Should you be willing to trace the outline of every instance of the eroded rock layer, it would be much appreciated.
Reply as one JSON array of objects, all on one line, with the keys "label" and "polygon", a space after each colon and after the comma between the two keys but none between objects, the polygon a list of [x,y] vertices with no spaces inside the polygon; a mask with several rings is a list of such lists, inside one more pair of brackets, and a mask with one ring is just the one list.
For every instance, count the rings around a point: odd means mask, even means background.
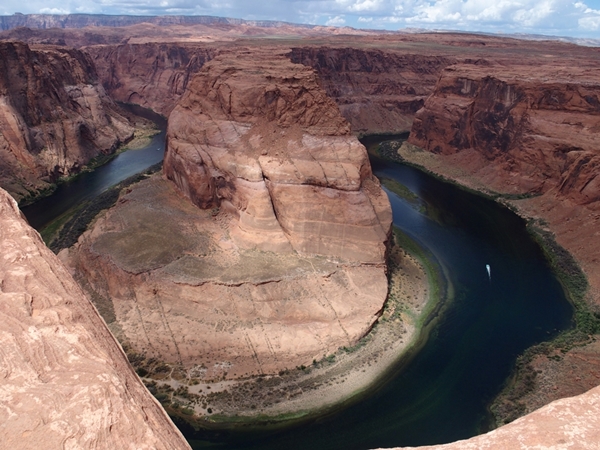
[{"label": "eroded rock layer", "polygon": [[133,129],[98,82],[94,66],[87,55],[77,50],[45,46],[31,48],[24,43],[5,42],[0,45],[0,184],[18,199],[34,193],[60,178],[79,171],[81,167],[100,154],[107,154],[115,151],[119,144],[132,137]]},{"label": "eroded rock layer", "polygon": [[5,191],[0,190],[0,384],[0,432],[3,448],[17,449],[48,448],[114,449],[119,448],[154,449],[185,449],[189,446],[158,403],[146,389],[133,371],[121,349],[92,305],[56,256],[45,246],[40,237],[22,218],[15,202]]},{"label": "eroded rock layer", "polygon": [[109,94],[117,100],[141,105],[167,116],[176,104],[185,90],[190,79],[202,66],[206,62],[214,56],[216,50],[200,45],[193,45],[182,43],[171,44],[151,43],[143,44],[126,44],[89,47],[85,49],[91,56],[97,67],[100,80]]},{"label": "eroded rock layer", "polygon": [[598,134],[600,130],[600,82],[595,67],[563,67],[554,65],[526,66],[501,66],[487,64],[483,66],[457,65],[445,69],[433,93],[427,100],[423,109],[417,113],[409,141],[425,150],[444,155],[455,155],[453,159],[496,191],[518,194],[544,193],[552,189],[579,204],[587,204],[600,200],[600,181],[597,177],[599,161]]},{"label": "eroded rock layer", "polygon": [[298,47],[293,49],[289,55],[293,62],[303,64],[313,68],[317,71],[326,91],[338,104],[341,112],[351,125],[354,132],[358,134],[394,133],[409,131],[416,111],[422,107],[425,99],[432,91],[442,69],[455,61],[455,57],[450,55],[420,54],[411,49],[402,52],[376,49],[317,47]]},{"label": "eroded rock layer", "polygon": [[79,274],[114,312],[113,328],[136,354],[156,358],[183,369],[188,377],[209,380],[267,373],[309,364],[364,336],[378,317],[387,294],[385,255],[391,223],[391,210],[387,197],[372,174],[365,149],[355,138],[333,101],[323,92],[312,69],[291,63],[283,54],[239,51],[218,56],[203,67],[169,117],[168,144],[164,165],[166,180],[155,177],[135,187],[82,238],[77,249],[71,252]]},{"label": "eroded rock layer", "polygon": [[292,64],[284,57],[268,57],[255,51],[223,55],[196,77],[187,94],[170,116],[164,172],[194,204],[202,208],[224,207],[240,217],[233,237],[241,246],[282,252],[294,250],[302,254],[331,256],[364,263],[383,264],[390,221],[390,205],[372,174],[364,147],[350,133],[350,129],[333,102],[319,87],[315,72],[303,66]]}]

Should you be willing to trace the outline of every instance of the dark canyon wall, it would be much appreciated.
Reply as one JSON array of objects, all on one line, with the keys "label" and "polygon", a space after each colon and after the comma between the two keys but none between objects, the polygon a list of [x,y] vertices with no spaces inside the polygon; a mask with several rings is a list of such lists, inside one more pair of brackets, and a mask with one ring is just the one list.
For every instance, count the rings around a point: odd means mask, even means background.
[{"label": "dark canyon wall", "polygon": [[99,83],[94,65],[86,54],[78,50],[47,46],[32,47],[18,42],[5,42],[0,45],[0,184],[18,199],[35,193],[60,177],[69,175],[80,170],[82,166],[98,155],[114,152],[119,145],[132,137],[133,129],[126,118],[121,115],[118,108]]},{"label": "dark canyon wall", "polygon": [[498,191],[519,194],[541,194],[551,189],[579,204],[589,204],[600,199],[598,136],[600,129],[600,80],[595,69],[583,67],[562,67],[553,65],[527,66],[490,66],[456,65],[445,69],[433,93],[416,115],[409,142],[429,151],[445,155],[453,155],[464,163],[463,167],[478,174],[482,180]]},{"label": "dark canyon wall", "polygon": [[198,45],[177,43],[173,44],[148,43],[146,44],[126,44],[111,46],[94,46],[85,48],[92,58],[97,68],[100,79],[106,90],[112,97],[119,101],[139,104],[167,116],[185,91],[190,79],[203,65],[207,61],[213,58],[217,52],[214,48]]},{"label": "dark canyon wall", "polygon": [[351,124],[354,132],[358,134],[375,133],[405,132],[410,130],[414,115],[423,105],[425,98],[430,95],[443,68],[454,62],[455,58],[448,56],[432,56],[409,53],[403,54],[372,49],[317,47],[294,47],[288,57],[294,62],[303,64],[315,69],[319,75],[325,90],[337,103],[343,115]]}]

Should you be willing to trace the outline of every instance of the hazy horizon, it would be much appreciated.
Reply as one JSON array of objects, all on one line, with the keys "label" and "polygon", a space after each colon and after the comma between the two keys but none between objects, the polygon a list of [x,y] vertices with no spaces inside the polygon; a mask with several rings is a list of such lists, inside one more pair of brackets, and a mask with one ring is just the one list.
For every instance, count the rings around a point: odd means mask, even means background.
[{"label": "hazy horizon", "polygon": [[0,9],[0,14],[8,16],[18,13],[27,14],[95,14],[118,15],[204,15],[252,20],[271,20],[300,24],[344,26],[360,29],[401,30],[407,28],[509,34],[534,34],[580,38],[600,39],[600,0],[571,1],[559,0],[500,0],[490,5],[488,0],[278,0],[267,3],[254,1],[232,0],[228,2],[218,2],[211,0],[89,0],[78,1],[34,0],[25,5],[15,0],[6,0]]}]

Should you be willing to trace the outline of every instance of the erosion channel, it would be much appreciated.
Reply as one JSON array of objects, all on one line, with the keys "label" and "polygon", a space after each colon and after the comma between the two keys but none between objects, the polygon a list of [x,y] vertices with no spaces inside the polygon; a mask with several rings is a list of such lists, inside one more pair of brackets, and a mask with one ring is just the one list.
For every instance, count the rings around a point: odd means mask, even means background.
[{"label": "erosion channel", "polygon": [[[302,449],[362,449],[443,443],[473,436],[489,428],[488,405],[501,389],[511,370],[518,355],[533,344],[549,339],[571,326],[572,309],[539,248],[527,232],[524,221],[504,207],[429,176],[413,168],[384,160],[370,152],[373,171],[382,181],[391,200],[395,226],[401,242],[418,250],[442,276],[447,299],[437,312],[427,335],[366,397],[342,410],[296,426],[277,431],[264,427],[244,427],[231,430],[197,432],[182,426],[193,448]],[[158,161],[163,154],[164,136],[161,132],[146,149],[126,152],[95,172],[84,174],[76,180],[75,187],[64,185],[42,203],[35,204],[24,211],[30,221],[39,230],[73,206],[74,191],[78,196],[74,203],[88,201],[110,186]],[[363,142],[371,150],[390,137],[366,138]],[[129,158],[133,163],[125,174],[122,167]],[[63,205],[62,209],[54,209],[55,205]]]}]

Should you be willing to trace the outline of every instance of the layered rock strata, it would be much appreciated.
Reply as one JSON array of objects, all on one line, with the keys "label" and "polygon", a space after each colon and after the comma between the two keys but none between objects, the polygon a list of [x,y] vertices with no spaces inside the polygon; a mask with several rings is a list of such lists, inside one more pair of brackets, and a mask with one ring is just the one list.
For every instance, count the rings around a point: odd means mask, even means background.
[{"label": "layered rock strata", "polygon": [[114,152],[119,145],[133,136],[133,129],[98,82],[94,66],[87,55],[77,50],[46,46],[33,48],[18,42],[0,43],[0,160],[0,184],[18,199],[42,189],[59,178],[77,172],[95,156]]},{"label": "layered rock strata", "polygon": [[552,190],[580,205],[595,202],[600,199],[600,181],[597,177],[599,159],[597,137],[600,130],[600,83],[597,76],[597,67],[564,67],[552,65],[536,66],[534,70],[531,66],[457,65],[445,69],[433,93],[416,115],[409,142],[429,151],[444,155],[456,155],[452,158],[496,191],[520,194],[538,194]]},{"label": "layered rock strata", "polygon": [[423,106],[425,98],[430,95],[443,68],[455,62],[456,58],[450,55],[431,55],[408,52],[383,51],[378,49],[338,48],[326,47],[294,47],[289,55],[292,62],[304,64],[316,70],[327,94],[336,101],[342,114],[350,123],[354,132],[358,134],[399,133],[410,131],[415,112]]},{"label": "layered rock strata", "polygon": [[111,449],[122,448],[157,449],[186,449],[190,447],[158,403],[146,389],[133,371],[121,349],[92,305],[56,256],[45,246],[40,237],[22,218],[15,201],[4,191],[0,190],[0,328],[0,423],[1,447],[13,449],[52,448]]},{"label": "layered rock strata", "polygon": [[90,54],[96,65],[100,79],[105,89],[114,99],[124,102],[138,104],[168,116],[186,89],[189,81],[205,62],[213,58],[217,50],[206,46],[181,43],[171,44],[148,43],[144,44],[125,44],[87,47],[85,51]]},{"label": "layered rock strata", "polygon": [[187,377],[206,381],[268,373],[310,364],[366,335],[380,313],[387,294],[385,255],[392,214],[387,197],[372,174],[364,147],[350,133],[350,129],[331,99],[320,89],[314,71],[271,52],[257,53],[240,52],[221,55],[205,65],[169,118],[168,145],[164,165],[165,181],[155,177],[136,186],[82,238],[78,247],[71,252],[78,272],[114,311],[113,328],[138,356],[157,358],[183,370]]},{"label": "layered rock strata", "polygon": [[386,242],[391,219],[389,203],[372,174],[365,149],[350,133],[350,128],[332,101],[320,88],[315,72],[301,65],[291,64],[285,57],[273,58],[254,51],[223,55],[196,77],[187,94],[170,116],[164,172],[192,202],[203,209],[221,207],[239,216],[239,222],[232,236],[238,244],[246,247],[281,252],[295,251],[307,255],[320,255],[373,264],[384,264]]}]

